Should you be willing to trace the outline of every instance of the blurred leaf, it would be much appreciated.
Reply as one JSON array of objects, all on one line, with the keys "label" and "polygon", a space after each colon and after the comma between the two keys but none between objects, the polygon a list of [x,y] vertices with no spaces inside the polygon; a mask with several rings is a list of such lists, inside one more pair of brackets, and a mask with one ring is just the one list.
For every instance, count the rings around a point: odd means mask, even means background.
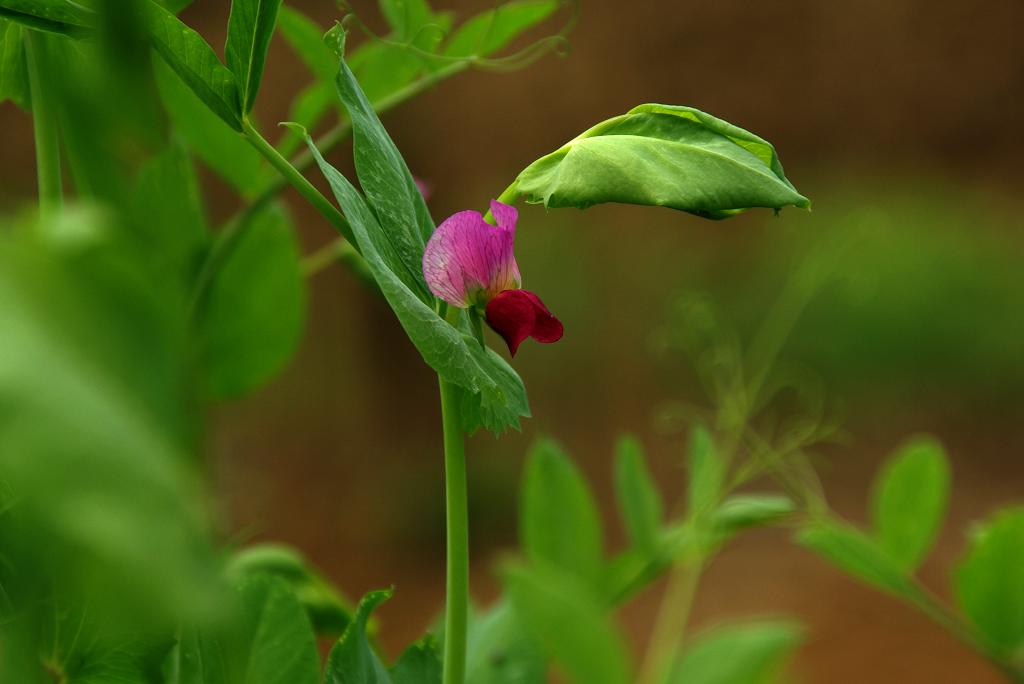
[{"label": "blurred leaf", "polygon": [[243,549],[229,559],[226,569],[228,576],[237,580],[257,574],[270,574],[287,582],[306,611],[317,633],[338,635],[344,632],[351,620],[351,609],[347,600],[324,579],[315,569],[310,566],[304,557],[292,548],[274,544],[264,544]]},{"label": "blurred leaf", "polygon": [[357,607],[355,616],[342,637],[332,649],[329,656],[324,677],[324,684],[391,684],[392,680],[387,670],[367,640],[366,633],[367,623],[373,610],[380,604],[389,599],[393,593],[390,589],[371,592],[364,596]]},{"label": "blurred leaf", "polygon": [[21,26],[14,22],[0,18],[0,103],[9,100],[24,110],[29,110],[31,99],[27,73],[27,67]]},{"label": "blurred leaf", "polygon": [[164,105],[175,127],[191,148],[208,166],[243,194],[251,197],[264,188],[272,176],[259,153],[241,137],[205,106],[202,102],[165,64],[158,62],[153,64],[157,85]]},{"label": "blurred leaf", "polygon": [[642,445],[636,438],[628,435],[620,438],[617,450],[615,475],[616,493],[621,514],[626,528],[635,547],[646,552],[653,552],[657,546],[663,515],[663,507],[660,494],[652,480],[646,464]]},{"label": "blurred leaf", "polygon": [[312,627],[304,610],[291,588],[284,580],[266,575],[249,577],[241,586],[243,608],[246,616],[248,652],[245,681],[254,684],[320,684],[320,662]]},{"label": "blurred leaf", "polygon": [[718,628],[701,636],[682,654],[667,684],[768,684],[776,681],[786,661],[803,639],[803,631],[799,625],[792,622],[762,622]]},{"label": "blurred leaf", "polygon": [[[296,123],[306,129],[313,129],[321,122],[325,115],[338,105],[336,90],[332,82],[317,82],[302,90],[293,100],[289,113],[289,121]],[[284,156],[291,157],[303,143],[302,135],[291,128],[287,128],[282,140],[277,146],[279,152]]]},{"label": "blurred leaf", "polygon": [[336,84],[339,97],[348,112],[353,128],[355,166],[360,184],[382,230],[385,240],[379,240],[379,244],[387,258],[387,265],[424,302],[434,301],[423,278],[422,260],[425,243],[435,228],[424,200],[401,154],[387,133],[348,66],[342,61]]},{"label": "blurred leaf", "polygon": [[421,29],[431,21],[433,13],[428,3],[424,0],[379,0],[380,10],[399,41],[411,41]]},{"label": "blurred leaf", "polygon": [[215,639],[194,628],[184,629],[163,665],[164,684],[230,684],[233,680],[229,677],[225,651],[221,643]]},{"label": "blurred leaf", "polygon": [[607,202],[664,206],[719,220],[754,206],[780,209],[786,206],[809,207],[811,202],[797,192],[785,177],[774,148],[762,138],[691,107],[649,104],[636,107],[626,114],[598,124],[554,152],[534,162],[517,177],[517,191],[530,202],[543,203],[550,208],[573,207],[584,208]]},{"label": "blurred leaf", "polygon": [[876,478],[871,506],[873,515],[875,536],[880,546],[907,572],[913,573],[927,553],[940,530],[947,508],[950,484],[949,468],[946,456],[940,444],[929,438],[919,438],[908,443],[891,459],[887,462]]},{"label": "blurred leaf", "polygon": [[318,80],[332,83],[338,71],[338,59],[322,40],[326,31],[301,12],[286,5],[281,7],[279,18],[280,29],[284,38]]},{"label": "blurred leaf", "polygon": [[506,568],[503,577],[507,593],[516,611],[532,634],[536,636],[554,661],[566,674],[569,680],[578,684],[625,684],[630,680],[628,656],[624,641],[611,621],[604,604],[581,579],[555,566],[511,566]]},{"label": "blurred leaf", "polygon": [[495,8],[474,16],[461,25],[444,47],[443,52],[448,57],[466,57],[478,55],[486,56],[504,48],[518,36],[548,18],[559,6],[558,0],[513,0],[499,4]]},{"label": "blurred leaf", "polygon": [[[176,18],[173,14],[150,0],[146,0],[147,23],[153,47],[195,95],[213,112],[236,131],[242,132],[241,119],[243,112],[243,105],[236,78],[219,60],[216,54],[203,37]],[[248,96],[251,85],[247,81],[243,85]]]},{"label": "blurred leaf", "polygon": [[159,0],[161,5],[176,15],[185,8],[192,4],[193,0]]},{"label": "blurred leaf", "polygon": [[714,513],[711,520],[712,530],[718,543],[723,543],[742,530],[757,526],[770,524],[791,515],[796,509],[795,503],[786,496],[771,494],[744,494],[730,497],[723,502]]},{"label": "blurred leaf", "polygon": [[402,653],[398,660],[390,670],[390,675],[394,684],[442,684],[442,664],[436,642],[433,637],[428,635],[410,646]]},{"label": "blurred leaf", "polygon": [[474,615],[470,622],[467,643],[466,684],[543,684],[546,680],[547,664],[536,640],[516,614],[510,603],[503,599],[482,615]]},{"label": "blurred leaf", "polygon": [[550,565],[560,568],[590,587],[598,586],[602,569],[602,538],[599,514],[588,486],[568,456],[553,441],[542,439],[534,444],[527,458],[522,489],[520,524],[521,545],[527,557],[536,565]]},{"label": "blurred leaf", "polygon": [[973,537],[970,550],[957,569],[955,577],[956,594],[963,609],[980,631],[985,643],[999,656],[1020,659],[1024,653],[1024,582],[1021,577],[1024,570],[1024,507],[1002,509],[979,528]]},{"label": "blurred leaf", "polygon": [[705,426],[697,423],[692,426],[689,454],[689,471],[688,504],[691,515],[700,516],[709,515],[718,502],[725,479],[725,464],[717,452],[711,435]]},{"label": "blurred leaf", "polygon": [[275,28],[281,0],[232,0],[225,51],[226,64],[234,75],[239,88],[243,115],[247,115],[254,105],[264,70],[269,44]]},{"label": "blurred leaf", "polygon": [[798,542],[853,577],[872,586],[905,598],[915,597],[916,592],[914,586],[902,567],[893,559],[873,540],[858,529],[840,522],[828,520],[818,520],[805,527],[797,537]]},{"label": "blurred leaf", "polygon": [[208,239],[206,224],[197,181],[191,160],[180,144],[172,143],[167,149],[150,160],[139,172],[134,191],[131,195],[136,224],[142,229],[147,251],[160,266],[162,271],[178,278],[183,287],[202,249],[206,246]]},{"label": "blurred leaf", "polygon": [[62,35],[77,36],[85,35],[95,23],[96,17],[91,10],[78,3],[67,0],[0,0],[0,17],[22,25],[30,29]]},{"label": "blurred leaf", "polygon": [[304,329],[306,295],[304,279],[299,262],[300,254],[290,219],[280,205],[271,204],[248,217],[249,225],[241,233],[237,243],[215,275],[208,292],[198,311],[197,328],[200,361],[206,391],[211,397],[224,398],[241,395],[267,381],[289,361],[296,350]]},{"label": "blurred leaf", "polygon": [[307,135],[307,142],[350,224],[358,247],[385,298],[394,311],[403,328],[428,365],[447,381],[464,389],[461,410],[463,428],[469,432],[480,426],[498,434],[510,427],[519,427],[519,417],[529,415],[525,389],[519,376],[491,349],[482,347],[476,339],[449,324],[393,271],[394,255],[386,257],[383,251],[389,249],[381,227],[366,201],[344,176],[325,161]]},{"label": "blurred leaf", "polygon": [[95,606],[109,605],[126,614],[138,607],[152,624],[164,617],[203,614],[216,608],[209,595],[216,589],[216,575],[198,490],[184,466],[192,430],[189,399],[185,391],[184,315],[170,294],[146,269],[139,253],[117,239],[117,223],[73,207],[52,223],[0,231],[0,381],[0,479],[8,481],[17,498],[18,539],[47,541],[29,544],[16,565],[22,573],[44,567],[89,596]]}]

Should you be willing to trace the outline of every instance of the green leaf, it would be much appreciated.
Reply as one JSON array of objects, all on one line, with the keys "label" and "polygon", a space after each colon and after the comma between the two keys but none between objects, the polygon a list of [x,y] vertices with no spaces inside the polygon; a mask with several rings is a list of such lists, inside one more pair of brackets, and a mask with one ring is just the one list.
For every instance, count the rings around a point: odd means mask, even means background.
[{"label": "green leaf", "polygon": [[17,23],[0,18],[0,103],[9,100],[13,102],[23,110],[29,110],[31,98],[27,75],[27,69],[23,38],[22,29]]},{"label": "green leaf", "polygon": [[331,83],[333,88],[333,82],[338,70],[338,59],[323,41],[324,30],[302,13],[288,6],[281,6],[279,20],[281,32],[286,41],[319,81]]},{"label": "green leaf", "polygon": [[245,618],[248,653],[245,668],[245,681],[252,684],[320,684],[320,663],[313,629],[304,610],[291,588],[284,580],[266,575],[249,577],[240,587]]},{"label": "green leaf", "polygon": [[394,684],[442,684],[442,664],[435,639],[428,635],[407,648],[401,655],[398,660],[390,670],[390,675]]},{"label": "green leaf", "polygon": [[956,570],[955,581],[956,592],[960,605],[980,631],[986,644],[998,655],[1018,659],[1024,657],[1024,582],[1021,577],[1024,566],[1024,508],[1016,507],[1002,510],[980,527],[973,536],[971,548]]},{"label": "green leaf", "polygon": [[907,572],[914,572],[933,544],[940,530],[947,508],[950,485],[950,474],[946,456],[940,444],[929,438],[920,438],[907,443],[883,468],[876,479],[871,506],[874,523],[874,534],[880,546]]},{"label": "green leaf", "polygon": [[397,41],[411,41],[421,29],[431,21],[433,13],[428,3],[424,0],[379,0],[381,11],[393,31]]},{"label": "green leaf", "polygon": [[502,598],[483,615],[474,615],[470,621],[467,642],[466,684],[540,684],[547,681],[546,675],[547,665],[539,644],[517,615],[510,602]]},{"label": "green leaf", "polygon": [[154,62],[154,68],[156,80],[161,99],[177,131],[191,148],[210,168],[244,195],[252,197],[265,188],[273,176],[261,155],[247,141],[215,114],[162,62]]},{"label": "green leaf", "polygon": [[[519,417],[530,415],[522,380],[493,350],[483,347],[467,332],[455,328],[443,319],[391,269],[394,256],[384,257],[388,244],[381,227],[366,201],[344,176],[325,161],[307,135],[307,142],[352,228],[357,245],[382,293],[394,311],[403,328],[428,365],[447,381],[464,389],[461,410],[463,428],[470,432],[481,426],[495,433],[519,426]],[[399,269],[408,273],[400,264]]]},{"label": "green leaf", "polygon": [[522,33],[545,20],[559,7],[558,0],[514,0],[497,5],[494,9],[481,13],[464,22],[452,36],[443,49],[443,54],[450,57],[468,57],[478,55],[484,56],[492,54],[504,48]]},{"label": "green leaf", "polygon": [[325,671],[324,684],[391,684],[392,680],[387,670],[367,640],[366,629],[371,613],[377,606],[390,598],[393,592],[389,589],[370,592],[360,601],[354,618],[339,641],[331,650]]},{"label": "green leaf", "polygon": [[612,622],[603,602],[578,578],[554,566],[511,566],[506,568],[503,577],[507,593],[517,614],[529,631],[537,637],[550,656],[571,681],[577,684],[626,684],[630,679],[628,657],[624,641]]},{"label": "green leaf", "polygon": [[745,494],[729,497],[720,505],[711,518],[712,532],[719,544],[724,543],[740,531],[753,527],[766,525],[788,517],[796,511],[796,504],[786,496],[771,494]]},{"label": "green leaf", "polygon": [[22,25],[30,29],[62,35],[77,37],[86,35],[96,22],[95,13],[85,6],[70,0],[0,0],[0,17]]},{"label": "green leaf", "polygon": [[719,628],[698,637],[679,659],[667,684],[766,684],[776,681],[787,659],[803,640],[803,631],[798,624],[786,621],[773,621],[746,624]]},{"label": "green leaf", "polygon": [[161,270],[176,278],[183,288],[208,240],[205,218],[196,177],[189,156],[180,144],[172,143],[167,149],[150,160],[139,172],[131,198],[136,225],[143,229],[142,237],[146,241],[149,252]]},{"label": "green leaf", "polygon": [[523,483],[520,522],[521,545],[531,562],[559,567],[593,587],[598,586],[602,565],[602,537],[599,513],[588,486],[568,456],[552,440],[542,439],[534,444],[527,458]]},{"label": "green leaf", "polygon": [[[116,605],[120,615],[139,608],[153,624],[165,617],[208,613],[216,587],[216,571],[199,492],[184,466],[189,456],[186,446],[194,429],[185,381],[184,318],[173,293],[149,273],[133,241],[124,239],[119,224],[87,210],[68,208],[52,223],[0,227],[0,341],[0,474],[18,498],[18,538],[26,542],[19,569],[57,578],[81,589],[95,606]],[[5,538],[5,552],[10,549],[11,537]],[[8,520],[0,517],[0,534]]]},{"label": "green leaf", "polygon": [[435,228],[425,202],[401,154],[387,133],[348,66],[342,61],[336,83],[339,97],[349,114],[353,128],[355,166],[360,184],[386,239],[379,242],[391,270],[400,276],[405,284],[425,302],[434,301],[423,278],[422,260],[425,244]]},{"label": "green leaf", "polygon": [[263,73],[270,41],[276,25],[281,0],[233,0],[229,17],[228,36],[225,48],[225,59],[228,67],[235,76],[240,92],[243,116],[248,114],[254,105]]},{"label": "green leaf", "polygon": [[782,208],[790,205],[808,209],[810,204],[785,177],[775,150],[768,142],[736,126],[690,107],[650,104],[637,106],[626,114],[598,124],[554,152],[539,159],[524,170],[517,179],[517,192],[531,202],[543,203],[550,208],[573,207],[584,208],[607,202],[663,206],[718,220],[752,207]]},{"label": "green leaf", "polygon": [[193,0],[159,0],[161,5],[173,13],[177,14],[187,7],[192,4]]},{"label": "green leaf", "polygon": [[627,531],[635,547],[649,553],[654,552],[658,544],[663,516],[663,506],[660,494],[653,482],[646,465],[643,448],[639,441],[631,436],[623,436],[618,443],[615,473],[616,493],[621,514]]},{"label": "green leaf", "polygon": [[716,450],[712,437],[707,428],[700,424],[695,424],[692,429],[689,456],[689,471],[688,502],[690,513],[696,516],[708,516],[717,505],[726,476],[725,464]]},{"label": "green leaf", "polygon": [[219,60],[216,54],[203,37],[176,18],[171,12],[148,0],[146,15],[147,26],[153,47],[181,79],[204,104],[234,130],[241,133],[242,102],[238,83],[234,75]]},{"label": "green leaf", "polygon": [[865,583],[903,598],[910,598],[916,596],[916,589],[903,568],[893,559],[872,539],[854,527],[833,520],[819,520],[810,524],[801,531],[797,538],[798,542],[853,577]]},{"label": "green leaf", "polygon": [[198,309],[197,330],[200,363],[205,390],[211,397],[222,398],[238,396],[257,387],[281,370],[294,354],[304,331],[306,295],[305,283],[300,264],[300,254],[290,219],[280,204],[271,204],[251,215],[236,244],[212,281],[208,293]]},{"label": "green leaf", "polygon": [[[333,82],[324,83],[316,82],[302,90],[293,100],[289,113],[289,121],[298,124],[305,129],[312,129],[318,126],[328,112],[338,105],[336,90]],[[283,156],[290,157],[303,143],[302,135],[291,128],[287,128],[282,140],[277,146],[278,150]]]},{"label": "green leaf", "polygon": [[229,559],[226,569],[228,576],[239,580],[257,574],[270,574],[287,582],[306,611],[317,633],[341,635],[351,621],[351,609],[347,600],[314,569],[299,552],[289,547],[275,544],[263,544],[244,549],[236,553]]},{"label": "green leaf", "polygon": [[180,636],[163,664],[164,684],[230,684],[232,680],[229,675],[225,652],[221,643],[217,640],[194,628],[182,629]]}]

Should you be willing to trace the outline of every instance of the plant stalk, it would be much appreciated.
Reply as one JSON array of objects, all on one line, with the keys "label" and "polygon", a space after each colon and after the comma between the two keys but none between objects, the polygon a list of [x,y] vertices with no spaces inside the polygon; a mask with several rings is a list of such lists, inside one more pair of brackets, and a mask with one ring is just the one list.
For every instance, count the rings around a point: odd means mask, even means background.
[{"label": "plant stalk", "polygon": [[694,559],[676,563],[671,571],[649,646],[637,682],[641,684],[664,684],[669,676],[688,622],[703,569],[703,559]]},{"label": "plant stalk", "polygon": [[[465,679],[469,594],[469,557],[467,485],[464,437],[460,420],[458,388],[439,377],[444,443],[447,531],[446,599],[443,675],[443,684],[463,684]],[[459,309],[449,309],[457,314]]]},{"label": "plant stalk", "polygon": [[33,116],[36,156],[40,215],[45,219],[60,211],[63,199],[57,110],[52,91],[45,83],[46,37],[37,31],[24,29],[27,64]]}]

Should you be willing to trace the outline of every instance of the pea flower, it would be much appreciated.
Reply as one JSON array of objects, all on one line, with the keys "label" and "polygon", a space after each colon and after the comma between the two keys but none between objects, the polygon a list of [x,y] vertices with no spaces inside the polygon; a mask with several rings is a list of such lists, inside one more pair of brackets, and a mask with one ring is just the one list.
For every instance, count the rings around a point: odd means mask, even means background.
[{"label": "pea flower", "polygon": [[514,256],[514,238],[518,211],[513,207],[497,201],[491,201],[491,212],[497,224],[493,226],[487,223],[478,211],[464,211],[454,214],[439,225],[427,244],[423,258],[423,270],[426,282],[433,294],[453,306],[482,313],[488,325],[504,339],[512,356],[528,336],[542,343],[554,343],[563,336],[563,324],[552,314],[536,294],[521,288],[521,275]]}]

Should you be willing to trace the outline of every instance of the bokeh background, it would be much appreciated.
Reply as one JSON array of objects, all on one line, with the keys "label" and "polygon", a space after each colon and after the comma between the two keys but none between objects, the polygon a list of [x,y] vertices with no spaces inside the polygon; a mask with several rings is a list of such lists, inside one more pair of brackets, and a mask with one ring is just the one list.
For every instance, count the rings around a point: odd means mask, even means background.
[{"label": "bokeh background", "polygon": [[[667,210],[604,206],[582,212],[521,209],[518,255],[526,281],[566,323],[566,337],[556,346],[525,345],[515,362],[528,386],[535,418],[501,441],[482,434],[469,442],[474,596],[483,604],[495,596],[494,563],[515,547],[519,469],[531,439],[541,432],[559,439],[585,470],[605,507],[610,547],[620,543],[611,496],[611,455],[617,434],[632,431],[646,444],[664,494],[676,498],[684,488],[682,406],[709,405],[686,356],[672,345],[679,302],[701,296],[741,340],[750,337],[793,272],[818,258],[830,274],[796,325],[781,357],[805,374],[828,414],[841,419],[846,439],[818,450],[817,462],[830,502],[843,516],[862,522],[871,476],[881,459],[910,435],[929,431],[946,443],[954,466],[954,491],[948,523],[922,577],[944,597],[971,522],[1024,495],[1024,140],[1019,123],[1024,120],[1024,5],[1017,0],[901,0],[678,3],[582,0],[568,51],[512,73],[472,71],[442,84],[384,117],[414,172],[435,188],[430,204],[437,219],[497,196],[523,166],[593,124],[643,102],[687,103],[747,128],[776,143],[791,180],[814,201],[814,211],[754,212],[718,224]],[[307,335],[295,362],[256,395],[211,412],[208,448],[225,534],[237,539],[275,539],[298,546],[351,596],[392,583],[399,592],[381,611],[383,643],[392,653],[421,633],[437,614],[443,598],[443,482],[435,382],[384,305],[339,267],[314,278]],[[811,632],[792,669],[798,680],[810,682],[998,682],[998,675],[975,655],[911,609],[854,584],[792,544],[783,528],[746,534],[715,561],[699,594],[694,617],[698,627],[745,615],[786,614],[805,620]],[[35,194],[30,121],[22,111],[0,107],[0,204],[11,209]],[[309,77],[279,37],[273,44],[257,113],[266,125],[287,118],[288,102]],[[198,0],[181,16],[215,44],[222,44],[229,2]],[[657,584],[623,612],[623,622],[638,649],[645,641],[661,594]],[[307,251],[333,237],[321,218],[290,196]],[[214,218],[227,218],[236,207],[232,192],[206,172],[203,191]],[[327,0],[288,0],[327,26],[341,13]],[[382,26],[372,1],[351,5],[370,26]],[[434,3],[466,17],[489,2]],[[532,37],[559,30],[568,9]],[[341,147],[332,157],[345,169],[349,150]]]}]

